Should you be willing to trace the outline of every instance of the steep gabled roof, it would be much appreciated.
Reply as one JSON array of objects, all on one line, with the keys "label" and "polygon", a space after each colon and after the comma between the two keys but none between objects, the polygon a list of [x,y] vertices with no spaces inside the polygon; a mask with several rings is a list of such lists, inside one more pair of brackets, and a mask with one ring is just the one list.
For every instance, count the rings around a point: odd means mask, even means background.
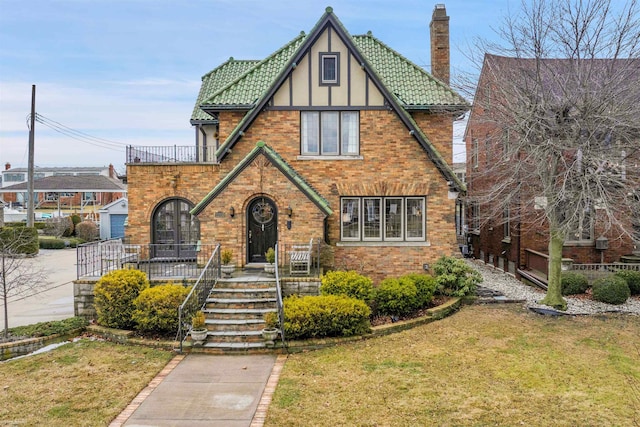
[{"label": "steep gabled roof", "polygon": [[215,153],[220,162],[240,138],[276,92],[301,59],[306,55],[323,31],[329,26],[335,29],[335,33],[349,49],[390,105],[398,114],[408,130],[425,150],[443,176],[459,190],[465,191],[465,186],[457,178],[449,166],[418,126],[407,111],[414,110],[425,110],[448,111],[459,113],[469,109],[469,104],[446,85],[370,35],[352,37],[334,14],[331,7],[327,7],[326,11],[307,36],[302,33],[291,42],[249,70],[243,75],[209,98],[200,106],[203,110],[212,112],[228,109],[240,110],[247,109],[247,113]]},{"label": "steep gabled roof", "polygon": [[213,190],[198,203],[190,212],[193,215],[198,215],[245,169],[260,155],[263,155],[277,168],[311,201],[327,216],[331,215],[333,212],[329,205],[328,201],[324,198],[309,184],[274,150],[261,140],[252,151],[241,161],[215,186]]},{"label": "steep gabled roof", "polygon": [[203,76],[201,86],[191,119],[192,124],[200,122],[209,122],[213,120],[213,117],[203,111],[200,107],[208,98],[217,93],[222,89],[226,87],[229,83],[233,82],[262,61],[256,60],[235,60],[232,56],[231,58],[213,70]]}]

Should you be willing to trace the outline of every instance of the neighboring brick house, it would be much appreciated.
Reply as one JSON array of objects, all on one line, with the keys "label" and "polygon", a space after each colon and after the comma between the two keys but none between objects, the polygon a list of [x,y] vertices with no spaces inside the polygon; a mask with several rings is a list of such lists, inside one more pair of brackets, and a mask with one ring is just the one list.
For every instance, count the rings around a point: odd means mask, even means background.
[{"label": "neighboring brick house", "polygon": [[[106,167],[35,167],[34,172],[34,191],[37,197],[35,206],[43,208],[55,208],[60,207],[65,209],[82,208],[89,206],[100,206],[108,204],[126,195],[126,187],[119,178],[113,166],[112,164]],[[6,163],[5,168],[2,172],[2,186],[0,193],[4,202],[26,206],[28,190],[28,168],[12,168],[10,163]]]},{"label": "neighboring brick house", "polygon": [[455,194],[466,190],[451,168],[453,118],[468,110],[468,103],[449,87],[449,18],[443,5],[438,5],[434,11],[431,31],[433,72],[437,79],[371,35],[351,36],[329,7],[309,34],[302,33],[262,61],[240,61],[232,58],[204,76],[191,121],[196,134],[196,147],[130,147],[127,164],[129,211],[127,234],[132,243],[218,243],[234,251],[235,263],[240,266],[264,262],[264,251],[278,242],[281,247],[314,239],[325,243],[324,268],[354,269],[378,278],[423,270],[423,266],[442,256],[458,253],[455,223]]},{"label": "neighboring brick house", "polygon": [[[509,207],[498,214],[496,209],[485,204],[499,205],[499,200],[482,201],[480,195],[488,188],[495,188],[501,176],[514,176],[522,169],[520,161],[502,160],[510,144],[514,127],[504,123],[496,111],[505,109],[498,97],[505,93],[513,93],[508,90],[500,90],[503,76],[533,75],[529,70],[535,67],[534,59],[511,58],[486,54],[480,76],[473,105],[464,138],[467,156],[466,169],[467,201],[467,239],[472,251],[470,255],[514,274],[526,274],[526,270],[534,270],[546,274],[549,237],[548,226],[542,214],[542,205],[545,201],[536,190],[535,184],[523,182],[518,197],[511,200]],[[640,253],[640,242],[635,242],[614,230],[607,230],[602,218],[603,213],[594,202],[579,220],[564,242],[563,261],[583,264],[637,260]],[[627,180],[638,179],[638,158],[618,147],[614,140],[609,150],[611,154],[611,163],[628,175]],[[545,72],[560,74],[570,65],[570,60],[544,59]],[[640,212],[636,212],[635,227],[640,227]],[[604,62],[609,60],[600,60],[604,66],[612,65]]]}]

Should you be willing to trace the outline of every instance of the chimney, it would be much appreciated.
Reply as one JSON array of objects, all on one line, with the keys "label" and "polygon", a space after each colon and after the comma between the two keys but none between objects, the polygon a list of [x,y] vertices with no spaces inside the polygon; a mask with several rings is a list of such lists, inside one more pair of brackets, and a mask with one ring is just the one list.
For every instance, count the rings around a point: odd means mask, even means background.
[{"label": "chimney", "polygon": [[9,170],[11,169],[11,165],[8,161],[5,165],[5,170]]},{"label": "chimney", "polygon": [[449,85],[450,81],[450,66],[449,17],[446,12],[446,8],[444,4],[436,4],[434,9],[430,26],[431,60],[431,74],[438,79]]}]

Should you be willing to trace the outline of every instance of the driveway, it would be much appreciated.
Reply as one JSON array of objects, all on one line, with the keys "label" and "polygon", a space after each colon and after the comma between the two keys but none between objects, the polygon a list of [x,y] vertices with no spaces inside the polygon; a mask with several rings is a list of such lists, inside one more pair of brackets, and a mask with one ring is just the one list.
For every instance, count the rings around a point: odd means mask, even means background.
[{"label": "driveway", "polygon": [[[31,268],[43,268],[47,281],[40,286],[40,291],[33,295],[25,297],[10,297],[8,306],[9,318],[8,323],[9,327],[22,326],[46,321],[67,319],[74,316],[73,293],[73,282],[76,278],[76,249],[51,250],[41,249],[38,256],[34,258],[24,259],[24,263]],[[4,328],[4,316],[0,314],[0,328]],[[4,313],[3,307],[0,312]]]}]

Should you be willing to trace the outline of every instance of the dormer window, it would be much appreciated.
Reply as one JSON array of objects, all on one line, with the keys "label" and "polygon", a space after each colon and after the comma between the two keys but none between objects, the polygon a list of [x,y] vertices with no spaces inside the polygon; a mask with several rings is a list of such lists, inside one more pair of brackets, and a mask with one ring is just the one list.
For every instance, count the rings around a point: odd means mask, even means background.
[{"label": "dormer window", "polygon": [[339,85],[339,53],[320,53],[320,75],[321,79],[320,83],[323,85]]}]

